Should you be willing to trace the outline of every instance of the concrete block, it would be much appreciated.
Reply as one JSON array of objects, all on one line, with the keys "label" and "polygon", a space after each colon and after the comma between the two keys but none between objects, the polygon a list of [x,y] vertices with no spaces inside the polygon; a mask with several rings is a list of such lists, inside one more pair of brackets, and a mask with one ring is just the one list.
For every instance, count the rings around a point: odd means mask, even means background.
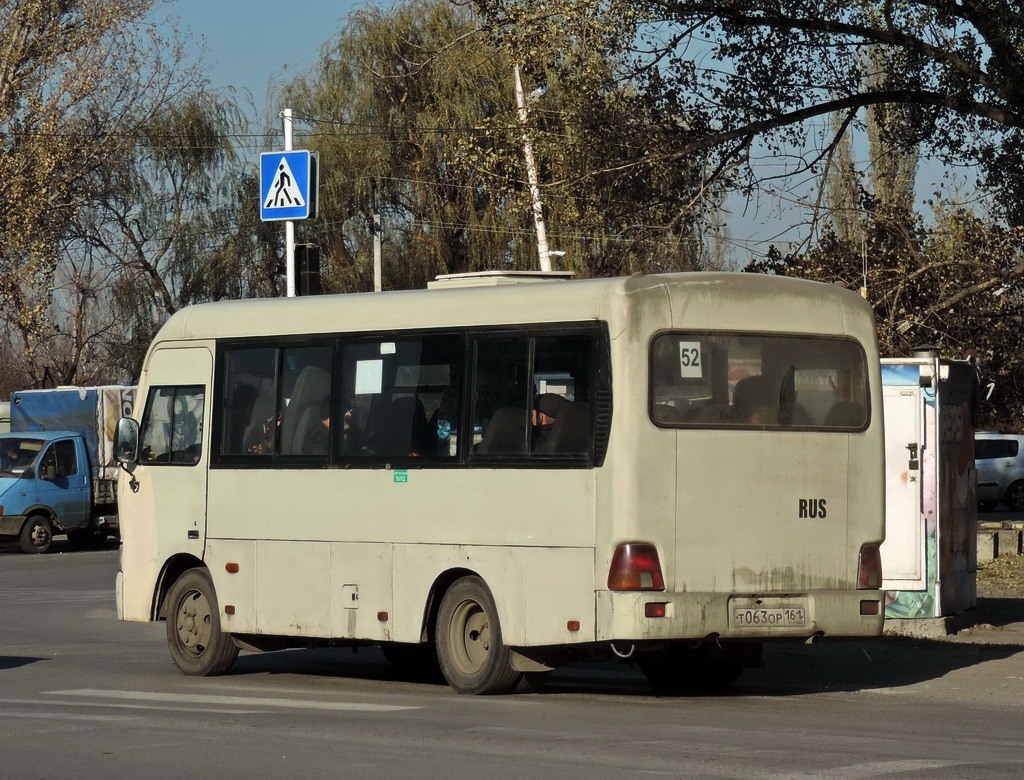
[{"label": "concrete block", "polygon": [[979,531],[977,534],[977,561],[988,561],[998,558],[1000,550],[999,532],[995,531]]},{"label": "concrete block", "polygon": [[1024,534],[1019,530],[1002,530],[997,532],[998,536],[998,555],[1004,555],[1011,554],[1020,555],[1024,550],[1022,546],[1022,537]]}]

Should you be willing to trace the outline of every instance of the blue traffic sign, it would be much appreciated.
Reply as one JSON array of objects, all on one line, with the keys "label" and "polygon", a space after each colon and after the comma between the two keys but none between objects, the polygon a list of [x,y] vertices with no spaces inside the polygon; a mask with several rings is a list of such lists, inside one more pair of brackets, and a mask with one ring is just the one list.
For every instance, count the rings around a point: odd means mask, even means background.
[{"label": "blue traffic sign", "polygon": [[260,217],[262,221],[300,220],[315,216],[315,206],[317,191],[317,174],[316,157],[310,151],[264,152],[260,159],[260,190],[261,196]]}]

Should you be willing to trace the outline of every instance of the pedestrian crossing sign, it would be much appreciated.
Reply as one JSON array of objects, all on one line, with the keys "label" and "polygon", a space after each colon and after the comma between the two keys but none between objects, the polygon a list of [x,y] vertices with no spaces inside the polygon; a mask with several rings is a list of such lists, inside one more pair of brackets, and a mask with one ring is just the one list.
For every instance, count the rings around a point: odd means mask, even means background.
[{"label": "pedestrian crossing sign", "polygon": [[260,154],[260,217],[262,221],[301,220],[316,216],[316,200],[318,184],[317,156],[309,151],[280,151]]}]

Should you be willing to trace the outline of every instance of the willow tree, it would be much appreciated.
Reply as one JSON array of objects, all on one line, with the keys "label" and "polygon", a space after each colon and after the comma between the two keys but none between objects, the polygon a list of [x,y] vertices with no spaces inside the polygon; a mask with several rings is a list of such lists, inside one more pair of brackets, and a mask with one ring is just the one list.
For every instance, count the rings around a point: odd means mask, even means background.
[{"label": "willow tree", "polygon": [[88,196],[69,230],[71,255],[76,244],[88,247],[89,255],[115,279],[100,292],[110,298],[107,311],[117,326],[104,337],[109,363],[136,374],[149,339],[168,316],[187,304],[222,299],[276,295],[278,262],[274,232],[256,220],[257,187],[246,161],[240,160],[233,143],[244,121],[232,100],[206,91],[193,91],[146,119],[137,129],[133,144],[92,175]]},{"label": "willow tree", "polygon": [[[291,82],[282,98],[309,131],[303,143],[321,153],[320,219],[301,226],[300,239],[320,243],[329,288],[347,290],[370,288],[374,213],[382,215],[385,287],[419,287],[436,274],[474,270],[537,268],[538,253],[524,146],[529,143],[535,152],[537,184],[551,248],[559,251],[559,263],[585,276],[661,268],[694,267],[701,250],[693,229],[696,201],[701,201],[701,165],[647,166],[642,161],[661,140],[648,129],[643,104],[611,79],[616,65],[581,39],[569,42],[561,62],[521,62],[530,94],[525,123],[518,114],[513,74],[518,52],[480,30],[476,15],[445,0],[416,0],[387,11],[372,9],[352,13],[311,74]],[[624,155],[639,163],[620,173],[608,167]]]},{"label": "willow tree", "polygon": [[303,143],[320,153],[320,218],[301,225],[300,239],[319,243],[327,288],[346,291],[372,288],[373,214],[380,213],[383,227],[385,287],[418,287],[436,274],[494,267],[496,261],[508,260],[509,231],[503,212],[505,195],[491,190],[488,177],[464,152],[464,142],[491,116],[509,113],[511,65],[474,33],[473,18],[446,2],[412,2],[388,12],[375,8],[351,13],[337,36],[324,47],[318,64],[310,74],[288,84],[283,99],[310,133]]}]

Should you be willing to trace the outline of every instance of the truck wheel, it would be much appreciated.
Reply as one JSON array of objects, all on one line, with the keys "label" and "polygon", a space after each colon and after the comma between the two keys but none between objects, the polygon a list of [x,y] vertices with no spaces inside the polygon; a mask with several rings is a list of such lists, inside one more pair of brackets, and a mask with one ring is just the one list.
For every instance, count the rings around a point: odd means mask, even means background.
[{"label": "truck wheel", "polygon": [[106,537],[105,533],[97,529],[78,529],[67,532],[68,541],[74,546],[83,549],[95,549],[101,547],[105,543]]},{"label": "truck wheel", "polygon": [[221,630],[218,604],[212,581],[205,569],[195,568],[186,571],[176,580],[167,597],[166,634],[171,657],[176,666],[185,674],[196,676],[213,676],[222,674],[229,669],[237,657],[239,649],[230,636]]},{"label": "truck wheel", "polygon": [[20,548],[25,553],[44,553],[48,551],[51,545],[53,537],[53,531],[51,523],[45,516],[35,515],[28,518],[22,528],[19,539]]},{"label": "truck wheel", "polygon": [[522,675],[511,668],[511,651],[503,643],[495,604],[487,586],[478,576],[468,576],[456,581],[448,590],[441,601],[437,621],[436,640],[438,660],[443,674],[450,686],[460,694],[500,694],[514,690]]}]

